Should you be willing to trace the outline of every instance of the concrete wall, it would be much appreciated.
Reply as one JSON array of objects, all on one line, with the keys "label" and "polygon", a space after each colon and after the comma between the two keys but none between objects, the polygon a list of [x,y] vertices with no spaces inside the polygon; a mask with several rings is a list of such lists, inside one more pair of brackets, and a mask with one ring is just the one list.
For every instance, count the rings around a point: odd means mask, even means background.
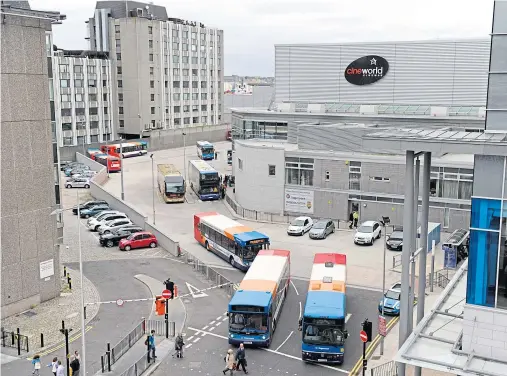
[{"label": "concrete wall", "polygon": [[179,243],[174,241],[170,237],[166,235],[157,227],[151,223],[145,222],[145,230],[150,232],[154,234],[157,238],[159,245],[167,251],[173,255],[177,256],[177,250]]},{"label": "concrete wall", "polygon": [[105,167],[105,166],[97,162],[78,152],[76,154],[76,161],[81,163],[87,166],[93,171],[99,172],[106,168]]},{"label": "concrete wall", "polygon": [[[2,50],[1,69],[1,123],[0,128],[2,144],[1,161],[1,318],[29,309],[31,304],[36,304],[58,296],[60,292],[59,250],[57,244],[56,217],[49,214],[56,208],[55,187],[55,172],[52,145],[51,119],[49,104],[49,83],[46,48],[46,31],[51,31],[51,24],[47,21],[3,14],[0,29]],[[45,279],[40,279],[40,262],[53,260],[55,274]]]}]

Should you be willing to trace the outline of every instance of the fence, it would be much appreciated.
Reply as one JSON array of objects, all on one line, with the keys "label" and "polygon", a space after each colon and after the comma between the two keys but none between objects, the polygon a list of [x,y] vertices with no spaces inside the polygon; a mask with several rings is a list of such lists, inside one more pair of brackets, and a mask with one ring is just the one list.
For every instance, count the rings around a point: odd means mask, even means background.
[{"label": "fence", "polygon": [[[166,330],[165,321],[159,320],[145,320],[146,324],[146,333],[151,333],[152,330],[155,330],[155,334],[161,336],[165,336],[166,334]],[[169,333],[167,334],[171,337],[175,337],[175,322],[170,321],[168,324]]]},{"label": "fence", "polygon": [[376,367],[370,369],[370,375],[373,376],[397,376],[398,372],[396,362],[392,361],[385,363]]},{"label": "fence", "polygon": [[107,353],[101,356],[102,372],[104,372],[106,368],[109,370],[111,366],[115,363],[143,336],[146,332],[146,320],[143,320],[129,333],[113,347],[111,349],[109,357],[108,351]]},{"label": "fence", "polygon": [[141,375],[150,367],[151,363],[147,361],[147,357],[148,356],[144,355],[128,369],[121,374],[120,376],[139,376]]},{"label": "fence", "polygon": [[17,332],[11,331],[5,331],[4,328],[1,328],[1,343],[2,347],[18,348],[18,355],[21,355],[21,351],[29,352],[29,344],[28,337],[24,335],[19,334],[19,328]]}]

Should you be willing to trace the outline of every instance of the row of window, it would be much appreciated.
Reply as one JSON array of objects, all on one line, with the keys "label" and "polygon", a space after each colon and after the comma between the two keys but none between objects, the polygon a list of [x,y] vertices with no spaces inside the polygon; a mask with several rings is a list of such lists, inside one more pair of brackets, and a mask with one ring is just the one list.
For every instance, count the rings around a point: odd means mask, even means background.
[{"label": "row of window", "polygon": [[[59,71],[62,73],[71,73],[70,66],[67,64],[59,64]],[[75,64],[74,66],[73,64],[73,72],[76,73],[81,73],[81,75],[84,71],[84,66]],[[97,74],[97,67],[94,65],[87,65],[87,73],[90,74]],[[102,74],[106,75],[107,73],[107,68],[106,66],[102,66]]]},{"label": "row of window", "polygon": [[[74,98],[76,102],[82,102],[86,100],[86,95],[84,94],[74,94]],[[71,102],[72,100],[72,95],[70,94],[61,94],[61,101],[64,102]],[[97,94],[88,94],[88,100],[91,102],[97,102],[98,98]],[[107,102],[107,93],[103,93],[103,101]],[[106,107],[108,103],[103,103]]]},{"label": "row of window", "polygon": [[[185,88],[189,88],[190,86],[190,82],[188,81],[173,81],[173,88],[178,88],[182,87]],[[207,81],[200,81],[200,88],[207,88]],[[194,88],[198,88],[199,86],[199,82],[197,81],[192,81],[192,83],[191,87]],[[219,82],[217,87],[221,87],[221,82]],[[212,81],[211,84],[211,88],[215,87],[214,86]]]},{"label": "row of window", "polygon": [[[180,76],[187,77],[191,73],[193,78],[199,77],[198,76],[199,69],[192,69],[191,70],[186,68],[180,70],[180,68],[173,68],[173,75],[176,76]],[[206,76],[206,69],[201,69],[200,72],[201,76],[204,77]],[[209,73],[210,71],[210,76],[213,77],[214,75],[214,70],[210,68]],[[168,75],[168,68],[164,68],[164,71],[165,75]],[[220,77],[221,75],[221,70],[217,70],[217,76]],[[150,72],[151,74],[151,69],[154,67],[150,67]]]},{"label": "row of window", "polygon": [[[72,123],[63,123],[62,125],[62,129],[63,131],[67,131],[72,130]],[[90,121],[89,124],[89,128],[92,129],[98,129],[99,127],[99,122],[97,121]],[[76,122],[76,129],[86,129],[86,123],[84,122]],[[104,124],[106,129],[110,128],[109,127],[109,121],[105,121]]]},{"label": "row of window", "polygon": [[[66,146],[70,146],[74,144],[73,137],[63,137],[63,145]],[[77,145],[82,145],[86,143],[86,141],[85,136],[78,136],[77,139]],[[90,135],[90,143],[99,142],[99,136],[97,135]],[[105,141],[111,141],[112,139],[112,135],[108,133],[109,134],[103,134],[102,136],[102,140]]]},{"label": "row of window", "polygon": [[[61,116],[64,117],[72,116],[73,110],[73,109],[68,108],[70,109],[61,109]],[[84,108],[76,108],[74,109],[76,117],[77,116],[85,116],[86,114],[86,109]],[[89,115],[98,115],[98,109],[97,107],[93,107],[88,110]],[[108,108],[104,106],[104,114],[108,115]]]}]

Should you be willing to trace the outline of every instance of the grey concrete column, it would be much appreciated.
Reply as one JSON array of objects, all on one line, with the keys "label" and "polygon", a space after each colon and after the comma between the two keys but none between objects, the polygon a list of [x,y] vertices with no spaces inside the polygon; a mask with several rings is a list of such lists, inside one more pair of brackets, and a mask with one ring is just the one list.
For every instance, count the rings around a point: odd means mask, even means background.
[{"label": "grey concrete column", "polygon": [[[408,337],[408,329],[407,320],[409,312],[409,291],[410,277],[409,275],[411,246],[414,235],[412,231],[412,223],[414,220],[414,208],[413,204],[414,196],[414,151],[406,151],[405,183],[405,193],[403,219],[403,242],[404,246],[402,252],[402,266],[401,289],[399,341],[399,347],[400,349]],[[398,367],[399,376],[405,376],[405,364],[399,362]]]},{"label": "grey concrete column", "polygon": [[412,333],[413,327],[414,306],[415,292],[415,263],[414,256],[417,249],[418,220],[418,206],[419,188],[420,166],[420,160],[418,156],[415,162],[414,183],[414,198],[413,202],[414,210],[414,219],[412,225],[412,231],[411,229],[413,235],[411,243],[411,255],[412,259],[410,267],[410,284],[411,288],[409,297],[409,310],[407,326],[407,338]]},{"label": "grey concrete column", "polygon": [[[426,267],[428,243],[428,232],[429,210],[430,177],[431,171],[431,153],[427,151],[424,155],[423,170],[421,195],[422,199],[421,228],[421,235],[420,246],[422,249],[419,259],[419,280],[418,293],[417,316],[417,324],[424,318],[425,300],[426,276]],[[421,367],[415,367],[415,376],[421,376]]]}]

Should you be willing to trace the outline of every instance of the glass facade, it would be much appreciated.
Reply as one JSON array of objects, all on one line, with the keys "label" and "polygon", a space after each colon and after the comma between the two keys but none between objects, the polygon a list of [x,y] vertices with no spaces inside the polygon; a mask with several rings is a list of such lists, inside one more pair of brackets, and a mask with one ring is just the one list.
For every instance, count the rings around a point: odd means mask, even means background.
[{"label": "glass facade", "polygon": [[238,139],[260,138],[269,139],[274,139],[287,140],[287,133],[288,123],[281,121],[266,121],[246,120],[233,116],[232,119],[232,134],[233,138]]}]

